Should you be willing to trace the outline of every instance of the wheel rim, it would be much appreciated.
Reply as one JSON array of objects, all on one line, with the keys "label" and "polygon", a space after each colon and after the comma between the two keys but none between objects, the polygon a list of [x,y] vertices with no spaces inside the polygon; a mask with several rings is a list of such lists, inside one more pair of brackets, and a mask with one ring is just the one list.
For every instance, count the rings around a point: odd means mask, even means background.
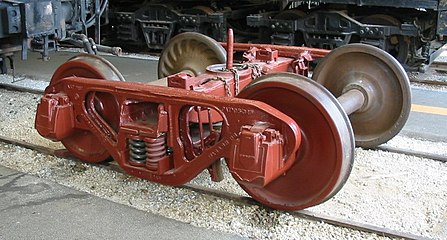
[{"label": "wheel rim", "polygon": [[[53,75],[51,82],[52,86],[67,77],[73,76],[97,79],[104,79],[116,81],[124,81],[124,78],[120,72],[109,62],[103,58],[98,56],[86,54],[82,54],[72,58],[59,67]],[[106,160],[110,155],[106,149],[98,143],[100,142],[94,134],[87,130],[76,129],[72,135],[66,138],[61,141],[68,151],[81,160],[87,162],[97,163]],[[109,94],[103,93],[96,93],[89,97],[94,98],[93,102],[98,113],[102,117],[111,124],[112,128],[116,128],[119,120],[119,109],[115,98]]]},{"label": "wheel rim", "polygon": [[178,35],[171,39],[168,44],[164,49],[159,60],[158,69],[158,77],[162,78],[181,72],[185,72],[197,76],[205,72],[207,67],[214,64],[225,63],[226,59],[226,51],[222,46],[213,39],[201,34],[192,32],[187,32]]},{"label": "wheel rim", "polygon": [[276,108],[294,119],[302,130],[302,143],[295,163],[286,173],[263,188],[240,183],[241,187],[256,200],[273,208],[287,210],[296,210],[319,204],[329,199],[341,189],[349,175],[353,161],[354,141],[352,130],[347,117],[334,97],[325,89],[317,83],[303,76],[287,73],[277,73],[264,76],[244,89],[237,97],[256,100],[264,102]]},{"label": "wheel rim", "polygon": [[374,147],[386,142],[393,137],[402,129],[408,118],[411,107],[411,93],[408,76],[402,67],[396,59],[382,50],[375,47],[363,44],[349,44],[333,50],[322,62],[318,64],[313,74],[312,78],[324,86],[337,97],[341,96],[345,88],[350,85],[355,84],[363,86],[367,89],[369,98],[366,109],[352,113],[349,117],[353,127],[357,146],[368,148]]}]

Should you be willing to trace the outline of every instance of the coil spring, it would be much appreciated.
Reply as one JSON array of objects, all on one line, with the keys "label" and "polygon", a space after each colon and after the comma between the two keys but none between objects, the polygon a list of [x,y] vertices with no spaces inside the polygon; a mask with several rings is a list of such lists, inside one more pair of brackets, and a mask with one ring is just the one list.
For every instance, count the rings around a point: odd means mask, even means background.
[{"label": "coil spring", "polygon": [[145,165],[147,157],[146,154],[146,144],[142,139],[136,138],[130,138],[129,140],[128,138],[129,150],[129,160],[131,164],[136,165]]},{"label": "coil spring", "polygon": [[166,137],[167,136],[163,135],[162,136],[155,138],[145,138],[146,146],[146,151],[147,161],[146,166],[149,170],[156,171],[157,171],[158,167],[158,164],[159,160],[166,156],[166,149],[167,151],[166,142]]}]

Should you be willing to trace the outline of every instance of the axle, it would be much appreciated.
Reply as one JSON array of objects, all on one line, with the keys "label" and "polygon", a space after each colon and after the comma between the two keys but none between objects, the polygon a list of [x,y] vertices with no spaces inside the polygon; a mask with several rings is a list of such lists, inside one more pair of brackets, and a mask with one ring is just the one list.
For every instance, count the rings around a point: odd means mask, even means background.
[{"label": "axle", "polygon": [[336,99],[339,101],[347,115],[349,115],[361,109],[367,104],[369,100],[366,94],[364,94],[365,90],[361,87],[358,87],[361,89],[353,88],[350,89],[345,92],[339,97]]}]

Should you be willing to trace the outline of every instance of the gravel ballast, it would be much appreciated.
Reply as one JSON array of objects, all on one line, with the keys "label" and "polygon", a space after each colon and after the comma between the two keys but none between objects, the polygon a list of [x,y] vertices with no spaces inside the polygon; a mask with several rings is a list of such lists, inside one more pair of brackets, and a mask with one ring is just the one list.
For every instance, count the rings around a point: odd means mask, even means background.
[{"label": "gravel ballast", "polygon": [[[383,238],[376,235],[333,226],[328,224],[301,219],[282,211],[276,211],[257,206],[240,205],[231,201],[201,194],[189,190],[160,185],[94,166],[64,159],[42,155],[29,150],[6,144],[0,144],[0,164],[23,172],[32,174],[117,202],[162,215],[198,226],[239,234],[246,237],[258,239],[292,239],[301,238],[324,239],[339,239],[343,238],[358,239],[378,239]],[[356,151],[356,160],[350,177],[347,183],[335,197],[324,203],[309,210],[340,218],[361,222],[436,239],[447,239],[447,164],[427,159],[380,151],[358,149]],[[54,143],[39,136],[34,129],[34,114],[40,95],[14,92],[0,89],[0,135],[58,149],[63,146],[59,143]],[[398,136],[389,142],[389,146],[395,146],[447,155],[447,143],[408,138],[403,136]],[[192,183],[224,190],[229,192],[246,195],[226,171],[225,180],[220,183],[213,183],[205,173],[198,176]]]}]

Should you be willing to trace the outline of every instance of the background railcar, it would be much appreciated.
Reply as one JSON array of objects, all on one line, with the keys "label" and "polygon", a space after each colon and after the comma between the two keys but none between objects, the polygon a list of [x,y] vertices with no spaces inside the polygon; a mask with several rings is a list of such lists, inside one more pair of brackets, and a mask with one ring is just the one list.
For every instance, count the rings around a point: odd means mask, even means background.
[{"label": "background railcar", "polygon": [[379,47],[387,51],[408,67],[418,66],[422,63],[428,63],[437,55],[431,55],[440,47],[441,41],[446,33],[446,15],[447,1],[426,0],[422,1],[388,0],[331,0],[317,1],[283,1],[280,10],[267,12],[249,16],[247,20],[249,26],[259,27],[261,39],[275,44],[294,45],[302,45],[332,49],[350,43],[365,43]]}]

